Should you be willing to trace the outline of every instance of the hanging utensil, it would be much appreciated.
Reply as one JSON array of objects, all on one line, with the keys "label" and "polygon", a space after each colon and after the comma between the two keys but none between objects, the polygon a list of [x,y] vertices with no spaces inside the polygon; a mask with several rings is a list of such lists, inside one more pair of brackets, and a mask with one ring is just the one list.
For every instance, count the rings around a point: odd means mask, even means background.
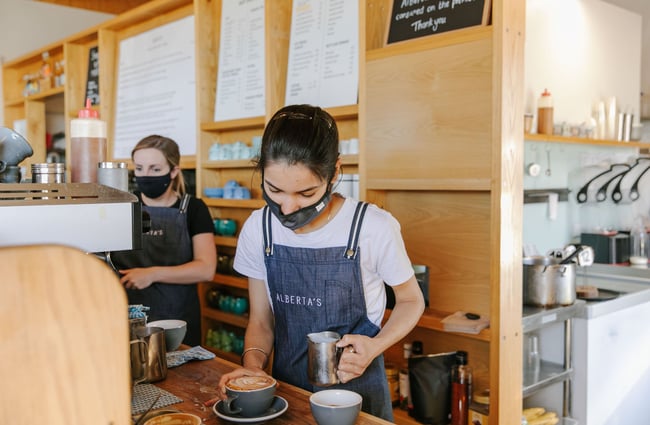
[{"label": "hanging utensil", "polygon": [[551,162],[550,149],[548,149],[546,150],[547,156],[547,166],[546,173],[545,171],[546,176],[551,176]]},{"label": "hanging utensil", "polygon": [[603,176],[613,171],[615,167],[622,166],[626,167],[626,169],[630,169],[630,165],[622,163],[620,164],[612,164],[609,169],[598,174],[592,178],[578,191],[577,195],[577,199],[578,203],[583,203],[587,202],[588,196],[588,189],[591,183]]},{"label": "hanging utensil", "polygon": [[602,202],[606,200],[607,196],[607,190],[609,186],[614,180],[618,179],[622,179],[623,175],[627,173],[629,169],[616,174],[612,177],[599,188],[596,194],[596,199],[598,202]]},{"label": "hanging utensil", "polygon": [[645,170],[640,173],[640,174],[634,182],[630,190],[629,196],[632,201],[635,201],[640,197],[638,189],[639,183],[644,174],[649,170],[650,170],[650,166],[648,166]]},{"label": "hanging utensil", "polygon": [[[633,169],[639,166],[641,161],[646,160],[650,160],[650,158],[644,157],[638,157],[635,161],[634,165],[632,165],[630,169],[619,179],[612,192],[611,196],[613,201],[617,204],[623,200],[623,194],[621,190],[622,183],[626,176],[631,175]],[[638,199],[638,190],[635,198],[630,197],[631,202]],[[645,169],[641,174],[645,173]]]}]

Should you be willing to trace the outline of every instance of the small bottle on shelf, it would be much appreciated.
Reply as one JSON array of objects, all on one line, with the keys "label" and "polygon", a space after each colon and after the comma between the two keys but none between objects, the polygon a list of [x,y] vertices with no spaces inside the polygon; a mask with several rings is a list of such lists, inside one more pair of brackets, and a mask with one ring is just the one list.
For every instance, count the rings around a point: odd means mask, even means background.
[{"label": "small bottle on shelf", "polygon": [[456,364],[451,373],[452,390],[451,409],[451,425],[467,425],[468,421],[469,405],[471,400],[472,382],[472,370],[467,364],[467,352],[463,351],[458,351],[456,355]]},{"label": "small bottle on shelf", "polygon": [[537,132],[540,134],[553,134],[553,127],[554,123],[553,112],[553,101],[550,93],[546,88],[538,100],[538,121]]},{"label": "small bottle on shelf", "polygon": [[48,52],[43,52],[41,56],[42,56],[42,62],[41,67],[39,72],[40,80],[40,89],[44,91],[53,88],[53,82],[54,72],[50,57]]},{"label": "small bottle on shelf", "polygon": [[412,353],[412,343],[403,343],[403,353],[404,363],[399,372],[399,405],[402,410],[408,410],[410,395],[409,371],[408,368],[408,359]]}]

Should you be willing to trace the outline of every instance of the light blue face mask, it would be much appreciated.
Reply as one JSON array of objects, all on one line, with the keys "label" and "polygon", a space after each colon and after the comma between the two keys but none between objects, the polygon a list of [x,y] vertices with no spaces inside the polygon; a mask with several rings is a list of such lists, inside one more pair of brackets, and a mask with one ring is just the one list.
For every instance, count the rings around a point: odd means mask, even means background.
[{"label": "light blue face mask", "polygon": [[309,206],[305,207],[286,215],[281,212],[281,207],[268,196],[262,184],[262,194],[264,199],[272,212],[280,221],[284,226],[292,230],[298,229],[312,222],[329,203],[331,199],[331,185],[329,185],[324,195],[315,203]]}]

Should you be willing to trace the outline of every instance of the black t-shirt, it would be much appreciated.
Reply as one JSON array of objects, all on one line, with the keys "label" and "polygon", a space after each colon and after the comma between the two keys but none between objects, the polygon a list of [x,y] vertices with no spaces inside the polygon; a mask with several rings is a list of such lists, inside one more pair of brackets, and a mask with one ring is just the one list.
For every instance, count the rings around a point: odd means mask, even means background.
[{"label": "black t-shirt", "polygon": [[[204,202],[200,199],[190,196],[187,212],[188,230],[191,237],[198,234],[205,233],[214,233],[214,225],[208,208]],[[171,208],[180,208],[180,198],[176,203],[171,206]],[[133,192],[142,203],[141,193],[138,191]]]}]

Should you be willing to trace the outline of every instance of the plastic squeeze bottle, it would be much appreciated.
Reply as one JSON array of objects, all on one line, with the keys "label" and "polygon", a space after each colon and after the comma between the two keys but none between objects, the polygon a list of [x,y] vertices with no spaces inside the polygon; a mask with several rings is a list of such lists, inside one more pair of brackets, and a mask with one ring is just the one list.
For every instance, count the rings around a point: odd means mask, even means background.
[{"label": "plastic squeeze bottle", "polygon": [[550,93],[546,88],[538,100],[538,123],[537,130],[538,134],[553,134],[553,101]]},{"label": "plastic squeeze bottle", "polygon": [[91,108],[91,100],[87,98],[85,107],[79,111],[78,118],[71,120],[70,128],[71,146],[71,182],[76,183],[97,183],[97,172],[99,163],[106,161],[107,151],[107,127],[105,122],[99,119],[99,113]]}]

